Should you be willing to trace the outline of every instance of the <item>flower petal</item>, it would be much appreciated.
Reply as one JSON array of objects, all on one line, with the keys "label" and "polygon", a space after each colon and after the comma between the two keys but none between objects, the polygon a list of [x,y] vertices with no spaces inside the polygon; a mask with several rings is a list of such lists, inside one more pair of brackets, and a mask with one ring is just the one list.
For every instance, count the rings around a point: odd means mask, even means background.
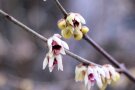
[{"label": "flower petal", "polygon": [[80,19],[76,14],[75,19],[76,21],[80,23],[82,21]]},{"label": "flower petal", "polygon": [[72,25],[73,27],[73,21],[75,17],[75,14],[73,13],[69,13],[69,14],[66,19],[66,21]]},{"label": "flower petal", "polygon": [[90,81],[89,80],[88,84],[87,88],[88,86],[88,90],[90,90],[92,85]]},{"label": "flower petal", "polygon": [[103,69],[105,73],[105,77],[108,79],[110,79],[110,74],[108,69],[104,66],[101,68]]},{"label": "flower petal", "polygon": [[68,44],[64,41],[61,42],[63,47],[68,50],[69,50],[69,48]]},{"label": "flower petal", "polygon": [[49,53],[52,52],[52,40],[53,42],[52,38],[50,38],[47,40],[47,44],[49,49]]},{"label": "flower petal", "polygon": [[88,66],[88,74],[93,73],[93,68],[92,70],[91,66]]},{"label": "flower petal", "polygon": [[114,83],[115,82],[119,80],[120,78],[120,74],[117,72],[116,71],[115,78],[113,78]]},{"label": "flower petal", "polygon": [[82,24],[86,24],[86,21],[85,20],[80,14],[76,13],[80,20]]},{"label": "flower petal", "polygon": [[54,68],[54,66],[50,67],[49,66],[49,71],[52,72]]},{"label": "flower petal", "polygon": [[45,69],[48,63],[48,57],[47,54],[43,62],[43,69]]},{"label": "flower petal", "polygon": [[86,72],[84,79],[85,86],[89,85],[88,84],[88,73]]},{"label": "flower petal", "polygon": [[55,37],[61,38],[62,36],[59,34],[54,34]]},{"label": "flower petal", "polygon": [[68,39],[72,37],[72,32],[70,30],[66,29],[61,31],[61,35],[65,38]]},{"label": "flower petal", "polygon": [[114,67],[111,65],[109,65],[107,66],[110,73],[111,74],[111,78],[112,80],[115,79],[116,72]]},{"label": "flower petal", "polygon": [[52,67],[54,62],[54,55],[53,57],[49,57],[49,67]]},{"label": "flower petal", "polygon": [[61,54],[66,55],[64,48],[62,47],[60,51]]},{"label": "flower petal", "polygon": [[75,72],[75,79],[76,83],[78,81],[83,81],[86,73],[87,68],[86,67],[82,65],[78,65],[77,67],[76,65]]},{"label": "flower petal", "polygon": [[104,83],[102,88],[99,89],[101,90],[105,90],[107,86],[107,82]]},{"label": "flower petal", "polygon": [[100,75],[98,72],[99,72],[98,69],[98,67],[96,65],[93,69],[93,71],[97,84],[99,88],[102,88],[103,85],[102,82]]},{"label": "flower petal", "polygon": [[63,70],[62,56],[61,55],[57,55],[56,58],[56,59],[58,63],[58,70],[64,71]]},{"label": "flower petal", "polygon": [[59,38],[55,36],[53,36],[53,40],[57,42],[59,46],[60,45],[61,47],[61,41],[63,41]]}]

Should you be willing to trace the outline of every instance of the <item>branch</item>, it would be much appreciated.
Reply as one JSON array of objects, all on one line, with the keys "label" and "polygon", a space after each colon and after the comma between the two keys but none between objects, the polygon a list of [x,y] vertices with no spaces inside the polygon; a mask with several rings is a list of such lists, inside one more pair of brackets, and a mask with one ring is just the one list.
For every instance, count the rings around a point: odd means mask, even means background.
[{"label": "branch", "polygon": [[[85,40],[91,45],[99,52],[110,62],[117,67],[121,69],[126,76],[132,81],[135,83],[135,77],[132,76],[129,72],[124,65],[122,65],[108,53],[101,47],[91,38],[87,35],[84,35],[83,39]],[[67,16],[67,13],[65,9],[63,7],[58,0],[54,0],[57,4],[57,5],[65,17],[66,14]],[[64,12],[66,13],[63,13]]]},{"label": "branch", "polygon": [[135,82],[135,77],[132,76],[126,68],[125,66],[121,64],[108,53],[101,47],[91,38],[87,35],[84,35],[83,39],[85,40],[91,45],[99,52],[110,62],[117,67],[123,70],[123,72],[128,78],[134,82]]},{"label": "branch", "polygon": [[[14,17],[11,16],[5,12],[1,10],[0,9],[0,14],[5,18],[12,22],[18,26],[22,28],[22,30],[24,30],[34,36],[38,38],[44,42],[47,43],[47,38],[46,38],[43,36],[39,34],[32,29],[22,23],[14,18]],[[71,56],[73,58],[78,61],[87,65],[91,64],[99,66],[102,66],[98,64],[92,62],[77,55],[73,53],[68,50],[65,50],[67,55]],[[124,72],[120,69],[115,69],[119,72]]]},{"label": "branch", "polygon": [[68,15],[67,11],[65,10],[58,0],[55,0],[56,3],[59,8],[65,17]]}]

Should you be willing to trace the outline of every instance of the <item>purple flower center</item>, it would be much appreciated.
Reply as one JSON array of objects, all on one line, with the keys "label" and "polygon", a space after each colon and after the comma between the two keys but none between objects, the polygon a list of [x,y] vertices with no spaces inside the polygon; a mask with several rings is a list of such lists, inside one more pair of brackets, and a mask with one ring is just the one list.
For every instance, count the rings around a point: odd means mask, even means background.
[{"label": "purple flower center", "polygon": [[58,60],[54,59],[53,66],[54,66],[59,63],[56,61]]},{"label": "purple flower center", "polygon": [[94,75],[92,73],[88,75],[88,79],[90,80],[94,78]]},{"label": "purple flower center", "polygon": [[79,26],[79,22],[74,19],[73,22],[74,27],[75,27]]},{"label": "purple flower center", "polygon": [[59,45],[58,44],[56,41],[53,41],[52,44],[52,49],[55,55],[61,54],[60,53],[61,46]]},{"label": "purple flower center", "polygon": [[93,83],[95,82],[94,74],[92,73],[91,72],[88,76],[89,81]]}]

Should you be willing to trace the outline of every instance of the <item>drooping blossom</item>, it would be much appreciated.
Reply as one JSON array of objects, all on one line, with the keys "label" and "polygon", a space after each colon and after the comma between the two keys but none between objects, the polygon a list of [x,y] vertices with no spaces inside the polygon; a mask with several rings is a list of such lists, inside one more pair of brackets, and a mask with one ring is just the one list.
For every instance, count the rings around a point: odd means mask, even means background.
[{"label": "drooping blossom", "polygon": [[[77,77],[78,75],[78,77],[81,76],[81,79],[79,79],[77,78],[78,81],[83,81],[83,79],[86,87],[87,85],[88,90],[90,90],[91,87],[96,83],[97,83],[97,85],[100,89],[101,90],[105,90],[105,89],[109,83],[110,85],[112,81],[115,82],[119,80],[120,76],[121,75],[117,72],[116,72],[115,68],[111,65],[107,64],[108,65],[99,66],[95,65],[91,65],[87,66],[87,69],[86,66],[82,66],[82,64],[80,67],[80,65],[76,67],[76,72],[80,72],[75,74],[79,74],[75,76]],[[85,71],[85,74],[84,72],[82,76],[82,71]]]},{"label": "drooping blossom", "polygon": [[58,21],[58,27],[62,30],[61,33],[63,37],[67,39],[72,37],[73,35],[75,39],[78,40],[82,39],[83,35],[84,34],[85,34],[89,31],[88,27],[84,26],[82,26],[82,24],[86,24],[85,20],[80,14],[76,13],[69,13],[66,18],[62,19]]},{"label": "drooping blossom", "polygon": [[95,73],[92,67],[94,66],[88,66],[87,72],[86,72],[84,81],[85,85],[88,89],[89,90],[90,90],[93,85],[94,85],[96,81],[95,77]]},{"label": "drooping blossom", "polygon": [[117,72],[116,71],[114,67],[112,65],[106,64],[107,65],[103,65],[101,68],[102,74],[100,74],[102,82],[102,87],[98,87],[102,90],[106,90],[105,89],[109,83],[110,84],[112,83],[110,82],[115,82],[119,80],[120,78],[120,74]]},{"label": "drooping blossom", "polygon": [[62,37],[58,34],[55,34],[47,40],[47,44],[49,49],[48,53],[47,53],[45,58],[43,62],[43,69],[45,69],[48,63],[49,71],[52,72],[52,71],[57,64],[58,66],[58,70],[59,70],[63,71],[62,56],[61,54],[65,55],[66,53],[65,54],[65,49],[68,49],[69,50],[68,44],[60,39]]},{"label": "drooping blossom", "polygon": [[84,81],[84,78],[87,70],[87,66],[83,65],[84,64],[80,64],[76,66],[75,71],[75,80],[76,82],[80,81]]}]

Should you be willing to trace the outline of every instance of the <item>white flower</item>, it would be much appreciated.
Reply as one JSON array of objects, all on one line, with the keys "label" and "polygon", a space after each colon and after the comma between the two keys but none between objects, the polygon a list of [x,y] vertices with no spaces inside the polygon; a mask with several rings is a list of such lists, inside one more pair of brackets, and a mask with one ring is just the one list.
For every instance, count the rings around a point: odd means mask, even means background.
[{"label": "white flower", "polygon": [[86,73],[87,67],[85,65],[81,64],[80,64],[76,66],[75,73],[75,80],[76,82],[81,81],[83,81]]},{"label": "white flower", "polygon": [[[104,68],[105,66],[108,70],[110,75],[111,82],[113,79],[113,81],[117,81],[119,77],[118,71],[117,73],[115,69],[112,65],[106,64],[108,65],[104,65]],[[110,84],[109,82],[108,84]]]},{"label": "white flower", "polygon": [[117,82],[115,81],[119,80],[120,76],[121,75],[117,72],[116,71],[114,67],[112,65],[106,64],[107,65],[103,65],[101,69],[102,69],[105,74],[105,77],[103,74],[101,78],[102,80],[103,86],[98,88],[102,89],[100,90],[105,90],[105,89],[107,86],[107,84],[111,84],[112,80],[113,81]]},{"label": "white flower", "polygon": [[93,86],[94,85],[96,81],[95,77],[95,73],[92,67],[94,66],[88,66],[87,73],[86,71],[84,82],[86,87],[87,85],[88,89],[89,90],[90,90],[91,86]]},{"label": "white flower", "polygon": [[92,86],[96,83],[97,83],[97,84],[100,89],[101,90],[105,90],[105,88],[106,88],[109,83],[110,85],[112,81],[116,82],[118,79],[119,81],[120,75],[118,72],[116,72],[115,68],[111,65],[107,64],[102,66],[92,65],[87,66],[83,64],[79,64],[81,65],[76,66],[75,75],[75,80],[78,81],[84,81],[85,85],[88,89],[89,90],[90,90]]},{"label": "white flower", "polygon": [[49,71],[52,72],[52,71],[57,64],[58,66],[58,70],[59,70],[63,71],[62,56],[61,54],[65,55],[66,53],[65,54],[65,49],[68,49],[69,50],[68,44],[60,39],[62,37],[58,34],[55,34],[47,40],[48,48],[49,48],[49,52],[47,53],[45,58],[43,62],[43,69],[45,69],[48,63]]},{"label": "white flower", "polygon": [[75,28],[73,29],[80,30],[81,28],[83,23],[84,25],[86,23],[85,20],[80,14],[76,13],[69,13],[69,14],[66,19],[66,22],[72,26]]},{"label": "white flower", "polygon": [[85,20],[80,14],[76,13],[69,13],[69,14],[66,19],[71,25],[74,25],[74,22],[77,21],[79,23],[86,24],[86,21]]}]

